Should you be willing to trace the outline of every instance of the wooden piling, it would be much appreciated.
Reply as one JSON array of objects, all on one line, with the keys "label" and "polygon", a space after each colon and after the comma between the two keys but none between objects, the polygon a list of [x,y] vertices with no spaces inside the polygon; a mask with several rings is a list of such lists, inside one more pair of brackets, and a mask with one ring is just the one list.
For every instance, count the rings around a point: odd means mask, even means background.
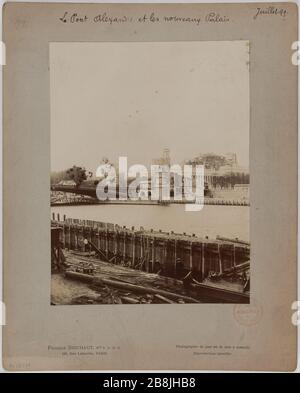
[{"label": "wooden piling", "polygon": [[193,245],[193,242],[190,242],[190,259],[189,263],[190,271],[194,270],[193,269],[193,247],[192,249]]},{"label": "wooden piling", "polygon": [[135,241],[135,234],[133,230],[132,235],[132,267],[136,266],[135,265],[135,246],[136,248]]},{"label": "wooden piling", "polygon": [[201,255],[202,259],[201,274],[201,279],[204,280],[205,276],[205,244],[206,243],[202,242],[202,246]]},{"label": "wooden piling", "polygon": [[[84,238],[93,243],[100,252],[98,254],[100,259],[111,261],[111,263],[129,262],[130,266],[151,272],[157,272],[156,262],[159,262],[162,273],[175,278],[184,271],[193,271],[196,277],[201,281],[205,279],[209,271],[213,271],[217,273],[225,273],[228,269],[250,260],[250,246],[244,242],[237,243],[228,239],[209,239],[174,233],[147,231],[143,230],[137,231],[125,227],[121,228],[116,225],[90,221],[84,221],[72,219],[65,219],[65,221],[53,220],[52,225],[61,227],[60,240],[64,248],[75,250],[84,250]],[[180,272],[177,263],[179,258],[181,262]]]},{"label": "wooden piling", "polygon": [[218,244],[218,252],[219,268],[219,273],[222,274],[223,270],[222,266],[222,262],[221,249],[220,244]]},{"label": "wooden piling", "polygon": [[106,228],[105,243],[105,250],[107,261],[109,258],[109,237],[108,239],[109,234],[108,230],[108,226],[106,224]]},{"label": "wooden piling", "polygon": [[175,238],[174,245],[174,273],[176,276],[177,272],[177,241]]},{"label": "wooden piling", "polygon": [[237,266],[236,265],[236,255],[235,248],[235,244],[233,244],[233,267]]},{"label": "wooden piling", "polygon": [[123,259],[125,263],[126,260],[126,228],[123,232]]}]

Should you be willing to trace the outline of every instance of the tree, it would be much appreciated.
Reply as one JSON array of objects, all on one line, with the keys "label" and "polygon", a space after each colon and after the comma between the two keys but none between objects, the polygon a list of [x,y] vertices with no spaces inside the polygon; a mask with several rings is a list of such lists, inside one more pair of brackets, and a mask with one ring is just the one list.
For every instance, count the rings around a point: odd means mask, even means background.
[{"label": "tree", "polygon": [[87,176],[85,168],[79,167],[78,167],[74,165],[74,166],[66,171],[67,177],[68,175],[68,180],[73,180],[76,184],[76,186],[78,186],[85,180],[87,180]]}]

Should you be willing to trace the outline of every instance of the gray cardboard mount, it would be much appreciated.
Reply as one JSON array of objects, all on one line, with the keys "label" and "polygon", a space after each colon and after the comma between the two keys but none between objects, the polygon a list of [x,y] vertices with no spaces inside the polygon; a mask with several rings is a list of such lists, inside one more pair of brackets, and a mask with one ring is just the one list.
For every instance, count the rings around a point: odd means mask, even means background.
[{"label": "gray cardboard mount", "polygon": [[[5,3],[3,11],[3,37],[6,47],[6,63],[3,74],[4,98],[3,142],[4,148],[4,300],[6,307],[6,325],[3,330],[3,362],[6,370],[123,369],[164,369],[279,370],[293,370],[296,366],[296,328],[291,321],[293,311],[291,307],[296,298],[297,260],[297,67],[292,64],[292,43],[298,39],[297,6],[293,3],[209,4],[98,4]],[[250,227],[251,249],[251,305],[209,304],[162,305],[150,306],[50,306],[50,231],[49,182],[50,160],[50,113],[49,42],[146,41],[179,41],[246,40],[250,42],[250,155],[251,191]],[[93,18],[100,14],[110,17],[127,18],[125,23],[98,22]],[[72,14],[88,18],[87,22],[71,23],[70,19],[63,21],[66,14],[68,19]],[[199,24],[179,18],[202,18]],[[166,22],[164,16],[175,16],[174,22]],[[149,19],[151,14],[159,18],[156,23]],[[147,21],[142,23],[138,20],[147,14]],[[211,13],[219,14],[220,18],[212,17]],[[216,352],[209,357],[206,352]],[[258,9],[264,11],[257,16]]]}]

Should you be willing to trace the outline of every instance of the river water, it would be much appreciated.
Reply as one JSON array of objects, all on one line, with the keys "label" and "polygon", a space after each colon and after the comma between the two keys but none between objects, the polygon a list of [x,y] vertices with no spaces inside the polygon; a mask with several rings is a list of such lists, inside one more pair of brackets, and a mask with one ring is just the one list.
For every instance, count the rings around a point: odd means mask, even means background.
[{"label": "river water", "polygon": [[207,236],[214,239],[217,235],[232,238],[238,238],[241,240],[249,241],[249,229],[250,208],[247,206],[237,206],[205,205],[200,212],[186,212],[183,205],[175,205],[163,206],[139,205],[101,205],[71,206],[51,207],[51,213],[60,214],[61,220],[64,214],[68,218],[73,218],[98,221],[111,223],[129,227],[135,226],[138,230],[141,226],[145,229],[150,229],[166,231],[172,231],[179,233],[195,234],[201,237]]}]

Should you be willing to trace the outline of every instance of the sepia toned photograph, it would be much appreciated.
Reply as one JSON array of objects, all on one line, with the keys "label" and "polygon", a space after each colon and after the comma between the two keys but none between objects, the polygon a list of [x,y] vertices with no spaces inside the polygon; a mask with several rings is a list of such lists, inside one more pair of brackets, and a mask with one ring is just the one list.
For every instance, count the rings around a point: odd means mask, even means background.
[{"label": "sepia toned photograph", "polygon": [[231,303],[250,303],[250,212],[249,115],[250,111],[249,72],[250,45],[248,41],[178,41],[174,42],[51,42],[49,46],[50,57],[51,157],[50,190],[51,216],[51,305]]}]

